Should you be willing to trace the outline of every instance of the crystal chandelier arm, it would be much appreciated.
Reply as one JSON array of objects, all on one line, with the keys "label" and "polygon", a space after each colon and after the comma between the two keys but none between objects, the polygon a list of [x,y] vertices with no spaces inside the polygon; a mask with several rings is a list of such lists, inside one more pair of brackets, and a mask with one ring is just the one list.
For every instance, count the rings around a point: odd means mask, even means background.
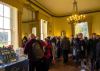
[{"label": "crystal chandelier arm", "polygon": [[75,23],[85,21],[86,17],[85,15],[79,14],[78,9],[77,1],[75,0],[73,2],[73,14],[67,18],[68,23]]}]

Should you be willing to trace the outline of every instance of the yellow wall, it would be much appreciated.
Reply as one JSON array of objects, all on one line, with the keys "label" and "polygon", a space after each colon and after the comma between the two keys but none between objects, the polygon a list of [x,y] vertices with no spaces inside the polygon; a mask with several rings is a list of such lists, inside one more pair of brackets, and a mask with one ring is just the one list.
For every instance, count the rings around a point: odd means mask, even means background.
[{"label": "yellow wall", "polygon": [[94,32],[100,35],[100,12],[96,13],[94,13],[93,16],[92,29],[92,33],[94,33]]},{"label": "yellow wall", "polygon": [[61,31],[65,31],[66,32],[66,36],[70,37],[71,35],[71,25],[67,23],[66,17],[62,18],[53,18],[54,30],[54,35],[57,36],[61,36]]},{"label": "yellow wall", "polygon": [[30,6],[32,6],[34,10],[35,10],[37,15],[36,16],[36,21],[33,25],[35,28],[36,26],[37,36],[41,37],[40,36],[40,20],[43,19],[47,21],[48,21],[48,30],[47,33],[48,31],[48,36],[51,35],[53,35],[53,32],[50,33],[49,31],[52,29],[49,29],[49,25],[53,24],[52,23],[52,17],[48,14],[39,8],[34,5],[35,4],[30,4]]},{"label": "yellow wall", "polygon": [[[33,8],[36,12],[37,10],[37,15],[36,22],[34,23],[28,24],[30,23],[22,23],[22,19],[21,21],[22,17],[22,15],[23,11],[22,13],[23,5],[21,1],[23,0],[0,0],[1,1],[2,1],[15,7],[18,9],[18,31],[19,35],[18,33],[19,47],[21,44],[20,45],[21,39],[23,36],[23,35],[27,35],[27,34],[31,33],[31,31],[32,27],[36,27],[37,29],[37,35],[40,36],[40,20],[43,19],[47,21],[48,21],[48,36],[53,36],[53,35],[57,36],[61,36],[61,31],[65,31],[66,32],[66,36],[70,37],[72,34],[71,25],[69,24],[67,24],[66,17],[58,18],[60,17],[53,17],[49,15],[40,9],[35,6],[33,5],[35,4],[30,4]],[[100,20],[99,22],[100,15],[100,11],[99,13],[95,13],[91,14],[90,18],[88,19],[89,25],[89,32],[92,32],[90,33],[95,32],[99,34],[100,34]]]},{"label": "yellow wall", "polygon": [[33,25],[29,23],[22,23],[21,29],[22,31],[22,39],[24,36],[28,36],[28,33],[29,35],[32,31],[32,27]]},{"label": "yellow wall", "polygon": [[20,11],[22,10],[23,3],[22,5],[21,0],[0,0],[0,1],[8,4],[15,7]]}]

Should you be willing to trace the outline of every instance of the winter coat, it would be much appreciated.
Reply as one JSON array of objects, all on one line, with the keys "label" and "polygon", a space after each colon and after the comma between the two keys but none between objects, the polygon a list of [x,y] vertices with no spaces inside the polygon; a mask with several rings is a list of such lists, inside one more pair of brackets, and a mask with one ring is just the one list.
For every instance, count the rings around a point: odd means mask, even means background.
[{"label": "winter coat", "polygon": [[89,45],[90,52],[90,56],[92,59],[96,59],[96,51],[97,39],[89,39],[88,45]]},{"label": "winter coat", "polygon": [[96,59],[100,61],[100,40],[97,44],[96,49]]}]

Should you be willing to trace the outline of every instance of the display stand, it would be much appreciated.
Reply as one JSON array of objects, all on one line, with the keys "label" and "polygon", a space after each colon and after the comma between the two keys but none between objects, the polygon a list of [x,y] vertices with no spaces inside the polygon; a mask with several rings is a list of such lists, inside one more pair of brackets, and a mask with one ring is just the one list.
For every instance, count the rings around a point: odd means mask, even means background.
[{"label": "display stand", "polygon": [[28,63],[29,65],[28,61],[27,56],[26,56],[19,52],[22,52],[19,50],[18,49],[16,53],[13,49],[14,48],[9,48],[3,47],[1,48],[0,49],[0,71],[28,71]]},{"label": "display stand", "polygon": [[6,64],[0,66],[0,71],[28,71],[28,59],[23,59],[25,60],[20,60],[16,62],[12,63]]}]

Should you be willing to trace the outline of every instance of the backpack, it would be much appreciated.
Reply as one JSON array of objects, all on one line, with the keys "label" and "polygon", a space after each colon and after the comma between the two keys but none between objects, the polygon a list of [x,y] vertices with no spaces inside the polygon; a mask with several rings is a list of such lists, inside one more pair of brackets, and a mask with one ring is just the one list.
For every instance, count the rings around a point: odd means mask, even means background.
[{"label": "backpack", "polygon": [[32,46],[32,54],[34,55],[35,59],[39,59],[43,58],[44,54],[42,47],[39,41],[37,41],[33,43]]}]

